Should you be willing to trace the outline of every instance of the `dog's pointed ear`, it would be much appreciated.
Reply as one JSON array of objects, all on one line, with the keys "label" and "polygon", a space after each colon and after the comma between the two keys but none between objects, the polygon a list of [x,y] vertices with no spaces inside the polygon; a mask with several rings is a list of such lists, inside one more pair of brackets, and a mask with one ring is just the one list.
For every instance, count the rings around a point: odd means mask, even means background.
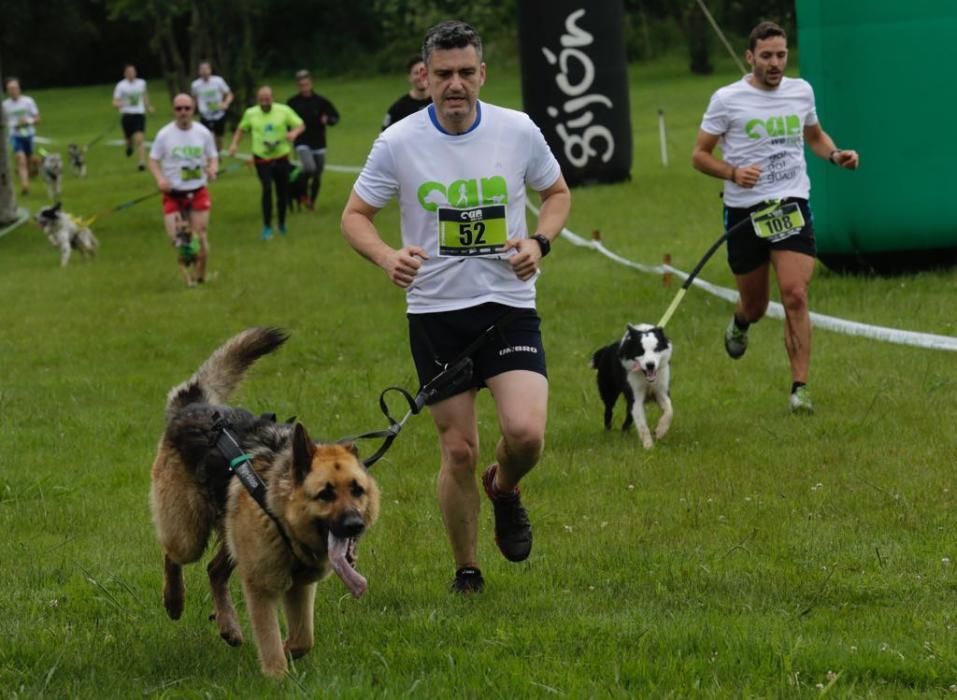
[{"label": "dog's pointed ear", "polygon": [[59,212],[62,206],[62,202],[58,201],[52,207],[52,212]]},{"label": "dog's pointed ear", "polygon": [[359,452],[357,447],[355,443],[351,441],[339,443],[354,456],[357,458],[359,457]]},{"label": "dog's pointed ear", "polygon": [[316,449],[303,424],[296,422],[293,434],[293,465],[297,483],[301,483],[309,473],[311,467],[312,459]]}]

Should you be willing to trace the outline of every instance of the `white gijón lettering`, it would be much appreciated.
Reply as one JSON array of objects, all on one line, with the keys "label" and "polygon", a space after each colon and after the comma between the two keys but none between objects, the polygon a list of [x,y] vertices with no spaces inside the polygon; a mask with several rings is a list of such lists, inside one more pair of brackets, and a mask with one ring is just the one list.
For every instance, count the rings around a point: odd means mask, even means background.
[{"label": "white gij\u00f3n lettering", "polygon": [[[550,65],[556,66],[560,72],[555,77],[556,84],[563,94],[569,98],[563,103],[561,112],[556,106],[548,106],[547,114],[557,122],[555,130],[563,142],[565,158],[575,167],[584,167],[593,156],[600,156],[602,162],[608,163],[614,153],[614,139],[610,130],[605,126],[593,123],[595,118],[592,110],[582,111],[591,105],[598,104],[610,109],[614,106],[610,97],[597,93],[587,94],[595,79],[595,67],[593,61],[583,49],[593,44],[593,36],[576,24],[585,14],[585,9],[579,9],[569,15],[565,22],[565,32],[560,39],[562,50],[557,55],[547,47],[542,47],[543,54]],[[574,85],[569,78],[569,69],[573,62],[577,63],[582,73],[581,80]],[[595,146],[596,142],[604,144],[604,151],[600,152]]]}]

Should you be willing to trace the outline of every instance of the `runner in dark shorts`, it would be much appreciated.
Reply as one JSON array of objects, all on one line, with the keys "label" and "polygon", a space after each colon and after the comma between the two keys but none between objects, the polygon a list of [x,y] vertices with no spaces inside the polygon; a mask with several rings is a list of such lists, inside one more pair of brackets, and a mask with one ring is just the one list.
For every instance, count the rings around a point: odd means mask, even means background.
[{"label": "runner in dark shorts", "polygon": [[473,369],[471,378],[455,382],[427,403],[432,404],[473,388],[483,388],[487,378],[512,370],[529,370],[547,377],[546,361],[540,329],[540,319],[535,309],[519,309],[495,303],[487,303],[475,307],[454,311],[423,314],[408,314],[410,345],[420,384],[424,386],[442,370],[446,364],[458,359],[461,353],[489,327],[504,315],[510,314],[500,332],[494,334],[472,355]]},{"label": "runner in dark shorts", "polygon": [[[730,268],[736,275],[746,274],[769,262],[771,250],[787,250],[805,254],[816,258],[816,246],[813,227],[813,217],[807,200],[798,198],[785,198],[783,203],[794,202],[799,204],[805,221],[805,226],[797,233],[774,243],[759,237],[750,226],[744,226],[729,237],[727,244],[727,255]],[[754,212],[767,207],[769,203],[764,202],[749,208],[724,207],[725,231],[730,229]]]}]

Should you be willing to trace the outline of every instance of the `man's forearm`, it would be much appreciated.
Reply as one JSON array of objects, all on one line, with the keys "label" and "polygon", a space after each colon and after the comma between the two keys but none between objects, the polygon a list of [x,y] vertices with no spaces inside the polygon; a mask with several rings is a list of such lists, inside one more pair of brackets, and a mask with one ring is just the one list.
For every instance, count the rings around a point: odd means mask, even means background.
[{"label": "man's forearm", "polygon": [[362,214],[354,212],[347,212],[342,216],[341,227],[343,235],[350,246],[366,259],[380,267],[385,267],[384,263],[388,255],[394,251],[383,241],[371,220]]},{"label": "man's forearm", "polygon": [[558,237],[564,227],[570,212],[571,202],[570,192],[566,190],[552,194],[543,200],[540,210],[535,233],[540,233],[552,240]]}]

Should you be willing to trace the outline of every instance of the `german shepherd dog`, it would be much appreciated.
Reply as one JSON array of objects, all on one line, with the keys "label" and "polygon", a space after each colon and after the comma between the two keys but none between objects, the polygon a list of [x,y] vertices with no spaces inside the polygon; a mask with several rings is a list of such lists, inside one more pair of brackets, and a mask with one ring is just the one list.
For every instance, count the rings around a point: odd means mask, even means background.
[{"label": "german shepherd dog", "polygon": [[[150,498],[154,526],[165,553],[163,599],[168,616],[179,619],[186,602],[182,566],[200,559],[213,532],[217,534],[220,547],[207,567],[216,622],[221,636],[229,645],[239,645],[243,638],[227,583],[234,566],[239,571],[262,672],[279,678],[288,671],[286,652],[296,658],[308,652],[314,644],[313,619],[316,582],[334,570],[356,598],[364,593],[368,583],[354,568],[356,539],[376,520],[379,507],[379,488],[358,458],[354,445],[315,444],[300,423],[278,423],[270,416],[257,417],[246,410],[224,404],[256,360],[280,347],[289,336],[275,328],[251,328],[234,337],[214,352],[189,380],[169,391],[166,413],[167,424],[153,464]],[[224,427],[233,436],[266,488],[265,511],[231,473],[229,460],[215,447]],[[278,612],[280,600],[284,606],[289,638],[281,640]]]}]

